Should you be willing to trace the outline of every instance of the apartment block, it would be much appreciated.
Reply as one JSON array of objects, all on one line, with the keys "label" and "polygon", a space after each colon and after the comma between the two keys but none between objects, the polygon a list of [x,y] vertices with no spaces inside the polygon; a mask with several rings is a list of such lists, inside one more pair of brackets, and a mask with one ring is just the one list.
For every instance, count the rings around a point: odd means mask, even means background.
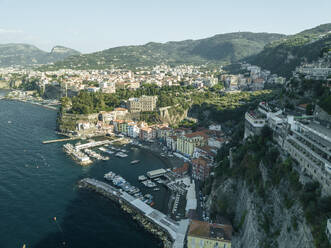
[{"label": "apartment block", "polygon": [[323,125],[315,119],[299,119],[289,118],[290,131],[289,132],[284,143],[284,148],[290,155],[294,159],[298,162],[301,167],[301,170],[306,173],[321,184],[322,187],[325,194],[331,195],[331,131],[329,127]]},{"label": "apartment block", "polygon": [[139,98],[130,98],[128,101],[128,108],[131,113],[141,112],[154,111],[156,108],[157,96],[143,96]]}]

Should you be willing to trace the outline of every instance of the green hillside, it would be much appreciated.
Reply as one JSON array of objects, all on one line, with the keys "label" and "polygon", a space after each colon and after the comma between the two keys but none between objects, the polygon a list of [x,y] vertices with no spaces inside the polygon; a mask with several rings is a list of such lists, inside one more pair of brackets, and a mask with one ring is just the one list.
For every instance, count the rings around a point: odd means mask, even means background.
[{"label": "green hillside", "polygon": [[91,69],[97,69],[108,68],[112,66],[128,67],[147,66],[163,63],[173,65],[186,63],[191,64],[200,64],[209,62],[214,63],[228,63],[237,61],[246,57],[260,52],[266,44],[272,41],[280,39],[286,36],[280,34],[239,32],[237,33],[232,33],[216,35],[210,38],[195,40],[188,40],[176,42],[158,43],[151,42],[140,46],[125,46],[112,48],[95,53],[73,56],[58,62],[53,65],[40,68],[46,70],[62,68]]},{"label": "green hillside", "polygon": [[271,44],[266,45],[262,52],[247,59],[249,63],[260,66],[280,75],[289,77],[294,69],[304,61],[311,62],[321,56],[323,52],[331,49],[331,24],[324,24],[312,29],[306,30],[295,35],[286,37],[286,38],[269,43]]},{"label": "green hillside", "polygon": [[15,66],[24,66],[50,63],[65,59],[69,56],[79,54],[79,52],[65,47],[59,46],[54,47],[50,53],[43,51],[36,47],[32,45],[26,44],[16,44],[12,43],[10,44],[0,44],[0,67]]}]

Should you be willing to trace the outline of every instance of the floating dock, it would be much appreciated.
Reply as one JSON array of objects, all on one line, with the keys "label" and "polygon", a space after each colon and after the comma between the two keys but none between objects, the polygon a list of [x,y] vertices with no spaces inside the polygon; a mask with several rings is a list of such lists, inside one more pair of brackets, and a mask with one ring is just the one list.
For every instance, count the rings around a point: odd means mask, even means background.
[{"label": "floating dock", "polygon": [[86,178],[79,181],[78,184],[81,188],[87,188],[91,189],[116,202],[120,204],[123,210],[133,215],[133,218],[140,222],[146,229],[160,238],[163,242],[165,247],[179,248],[183,248],[186,234],[189,224],[189,220],[185,219],[178,222],[175,221],[159,211],[149,206],[139,199],[136,198],[123,191],[117,189],[106,183],[90,178]]}]

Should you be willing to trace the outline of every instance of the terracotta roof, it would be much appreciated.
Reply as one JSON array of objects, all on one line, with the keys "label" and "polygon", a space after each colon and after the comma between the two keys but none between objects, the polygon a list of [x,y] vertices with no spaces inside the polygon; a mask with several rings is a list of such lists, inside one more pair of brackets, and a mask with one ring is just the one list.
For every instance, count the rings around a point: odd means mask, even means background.
[{"label": "terracotta roof", "polygon": [[174,167],[173,172],[181,174],[187,172],[189,167],[189,164],[188,163],[184,163],[181,167],[175,168]]},{"label": "terracotta roof", "polygon": [[200,136],[204,138],[208,138],[208,134],[207,136],[206,133],[199,131],[197,132],[196,132],[185,134],[185,137],[190,138],[196,137]]},{"label": "terracotta roof", "polygon": [[123,108],[116,108],[113,110],[118,111],[127,111],[127,109]]},{"label": "terracotta roof", "polygon": [[193,164],[200,165],[204,167],[206,167],[208,162],[207,161],[207,160],[201,157],[194,159],[192,161]]}]

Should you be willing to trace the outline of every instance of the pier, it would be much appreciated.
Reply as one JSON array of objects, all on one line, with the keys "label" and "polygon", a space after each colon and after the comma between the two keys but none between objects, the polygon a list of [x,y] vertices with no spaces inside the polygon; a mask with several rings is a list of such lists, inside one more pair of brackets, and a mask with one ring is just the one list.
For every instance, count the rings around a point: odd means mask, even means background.
[{"label": "pier", "polygon": [[43,144],[47,144],[59,142],[63,142],[67,141],[81,139],[78,137],[73,137],[69,138],[65,138],[61,139],[50,140],[42,141]]},{"label": "pier", "polygon": [[117,189],[106,183],[90,178],[86,178],[79,181],[78,185],[82,188],[86,188],[91,189],[97,192],[121,205],[122,209],[131,214],[135,220],[139,222],[149,231],[160,238],[164,242],[164,247],[173,248],[183,248],[187,230],[189,225],[189,220],[185,219],[178,222],[173,220],[164,214],[146,204],[142,201],[132,196],[127,193]]}]

